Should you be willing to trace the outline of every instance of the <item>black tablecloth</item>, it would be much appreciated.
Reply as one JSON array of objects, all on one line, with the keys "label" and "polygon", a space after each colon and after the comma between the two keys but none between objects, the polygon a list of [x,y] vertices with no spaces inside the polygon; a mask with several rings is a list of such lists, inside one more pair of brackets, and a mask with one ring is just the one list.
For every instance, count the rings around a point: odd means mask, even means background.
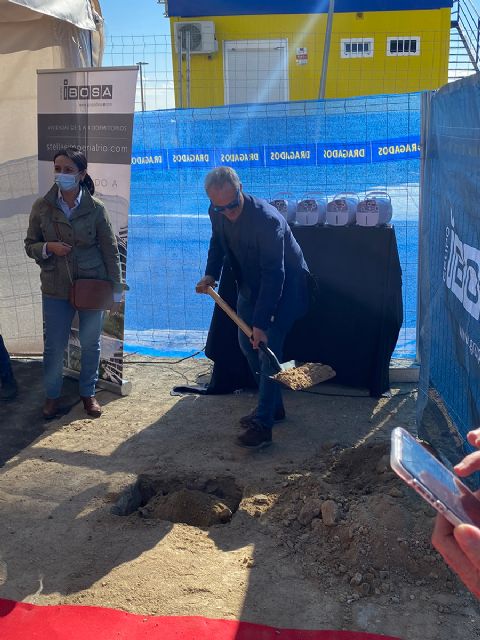
[{"label": "black tablecloth", "polygon": [[[372,396],[379,396],[389,389],[389,362],[397,341],[403,315],[401,284],[401,271],[394,228],[332,227],[294,227],[293,232],[303,251],[307,263],[316,283],[318,295],[312,298],[308,314],[296,323],[286,340],[283,359],[328,363],[337,373],[335,380],[339,383],[362,388],[368,388]],[[220,308],[215,308],[207,341],[206,354],[215,364],[208,393],[228,393],[238,388],[253,386],[254,382],[238,344],[236,327]],[[218,293],[235,309],[236,290],[232,272],[228,265],[223,270]]]}]

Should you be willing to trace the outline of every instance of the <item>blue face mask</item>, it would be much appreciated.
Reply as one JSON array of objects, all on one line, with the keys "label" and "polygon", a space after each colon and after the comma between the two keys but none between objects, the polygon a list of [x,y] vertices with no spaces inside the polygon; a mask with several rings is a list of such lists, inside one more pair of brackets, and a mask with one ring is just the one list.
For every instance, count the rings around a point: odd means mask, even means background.
[{"label": "blue face mask", "polygon": [[69,191],[74,190],[78,186],[79,182],[79,173],[75,174],[66,174],[60,173],[55,175],[55,183],[61,191]]}]

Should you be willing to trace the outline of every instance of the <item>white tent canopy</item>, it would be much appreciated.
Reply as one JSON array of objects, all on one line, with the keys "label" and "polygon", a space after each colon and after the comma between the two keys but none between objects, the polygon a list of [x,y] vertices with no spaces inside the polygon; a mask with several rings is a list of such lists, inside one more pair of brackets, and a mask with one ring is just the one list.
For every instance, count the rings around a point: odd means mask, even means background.
[{"label": "white tent canopy", "polygon": [[16,353],[42,351],[42,325],[38,268],[24,253],[23,244],[31,206],[38,194],[37,177],[37,69],[86,67],[100,65],[103,51],[103,24],[99,0],[0,0],[0,141],[0,333],[4,336],[8,349]]},{"label": "white tent canopy", "polygon": [[[78,28],[92,31],[96,30],[95,14],[93,9],[89,0],[62,0],[7,0],[7,3],[18,6],[17,14],[21,15],[21,8],[40,13],[72,24]],[[9,7],[6,15],[11,12],[11,16],[15,16],[15,11],[16,7]],[[5,2],[0,2],[0,5],[5,4]],[[1,21],[6,21],[2,16]],[[13,18],[15,22],[19,18]],[[2,14],[4,13],[2,6]]]}]

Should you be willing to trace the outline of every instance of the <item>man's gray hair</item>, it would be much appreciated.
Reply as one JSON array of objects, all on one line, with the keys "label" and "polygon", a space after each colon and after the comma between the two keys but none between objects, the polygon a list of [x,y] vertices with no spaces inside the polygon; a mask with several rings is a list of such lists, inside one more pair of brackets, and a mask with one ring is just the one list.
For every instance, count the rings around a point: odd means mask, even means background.
[{"label": "man's gray hair", "polygon": [[208,192],[212,187],[220,189],[226,185],[231,185],[236,190],[240,190],[241,183],[238,175],[233,168],[226,166],[221,166],[214,169],[208,173],[205,179],[205,190]]}]

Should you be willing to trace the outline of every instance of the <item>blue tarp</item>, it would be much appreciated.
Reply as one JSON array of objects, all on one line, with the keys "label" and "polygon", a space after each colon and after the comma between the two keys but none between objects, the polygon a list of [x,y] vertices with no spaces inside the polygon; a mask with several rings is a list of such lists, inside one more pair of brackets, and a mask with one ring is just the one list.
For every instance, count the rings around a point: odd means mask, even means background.
[{"label": "blue tarp", "polygon": [[405,320],[399,355],[413,357],[415,353],[416,293],[419,163],[420,99],[418,93],[321,101],[249,105],[135,113],[132,160],[131,214],[129,224],[128,298],[126,324],[127,343],[142,344],[164,351],[201,347],[210,322],[211,306],[206,296],[194,295],[194,285],[203,274],[210,234],[207,199],[203,186],[205,175],[216,162],[235,166],[242,180],[245,191],[270,200],[280,192],[289,192],[293,198],[301,199],[306,193],[319,192],[331,197],[339,192],[354,191],[363,194],[370,189],[387,188],[393,199],[395,224],[403,271]]},{"label": "blue tarp", "polygon": [[480,426],[480,160],[480,80],[478,74],[444,87],[432,97],[426,161],[421,243],[422,252],[421,285],[422,296],[421,349],[422,372],[421,387],[422,409],[432,389],[451,419],[453,428],[464,438],[469,430]]}]

